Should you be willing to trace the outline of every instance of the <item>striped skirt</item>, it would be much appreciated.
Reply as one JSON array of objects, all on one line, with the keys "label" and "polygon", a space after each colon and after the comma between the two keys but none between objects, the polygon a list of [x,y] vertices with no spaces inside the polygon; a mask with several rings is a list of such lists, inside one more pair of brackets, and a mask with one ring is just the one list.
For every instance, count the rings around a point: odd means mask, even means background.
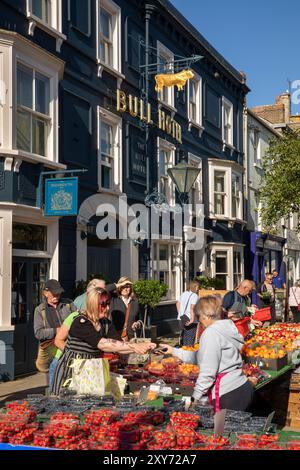
[{"label": "striped skirt", "polygon": [[190,324],[192,325],[184,326],[182,333],[182,346],[193,346],[195,342],[196,333],[197,329],[198,323],[194,323]]}]

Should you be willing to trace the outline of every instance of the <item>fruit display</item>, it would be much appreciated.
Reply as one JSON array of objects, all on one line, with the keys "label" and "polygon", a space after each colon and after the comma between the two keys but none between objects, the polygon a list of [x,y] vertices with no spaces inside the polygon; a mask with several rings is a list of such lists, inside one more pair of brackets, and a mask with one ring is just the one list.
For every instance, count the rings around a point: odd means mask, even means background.
[{"label": "fruit display", "polygon": [[191,351],[196,352],[199,350],[199,343],[197,343],[192,346],[182,346],[181,350],[182,349],[187,351]]},{"label": "fruit display", "polygon": [[255,385],[260,382],[269,378],[269,374],[264,371],[258,366],[254,364],[247,363],[243,365],[243,371],[245,375],[246,375],[248,379],[255,379],[254,383]]},{"label": "fruit display", "polygon": [[180,364],[178,367],[179,373],[183,375],[184,376],[194,376],[198,377],[199,373],[199,368],[197,365],[189,364]]},{"label": "fruit display", "polygon": [[94,410],[87,413],[84,417],[85,424],[95,425],[110,424],[118,420],[120,413],[116,411],[109,409],[104,408],[99,410]]},{"label": "fruit display", "polygon": [[172,412],[170,416],[170,421],[171,425],[176,426],[180,425],[179,426],[192,429],[196,429],[198,427],[199,421],[199,416],[196,414],[189,413],[185,412]]}]

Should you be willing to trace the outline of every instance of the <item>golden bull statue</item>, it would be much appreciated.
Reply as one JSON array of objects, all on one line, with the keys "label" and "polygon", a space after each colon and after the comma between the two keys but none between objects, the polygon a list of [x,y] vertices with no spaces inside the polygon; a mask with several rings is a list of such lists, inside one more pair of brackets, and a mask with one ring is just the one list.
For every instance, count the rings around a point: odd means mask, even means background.
[{"label": "golden bull statue", "polygon": [[194,74],[192,70],[188,69],[185,70],[182,70],[181,72],[173,74],[174,73],[166,74],[159,74],[155,76],[156,85],[155,89],[157,92],[162,91],[163,87],[166,86],[166,87],[177,86],[178,90],[182,90],[186,83],[188,79],[194,78]]}]

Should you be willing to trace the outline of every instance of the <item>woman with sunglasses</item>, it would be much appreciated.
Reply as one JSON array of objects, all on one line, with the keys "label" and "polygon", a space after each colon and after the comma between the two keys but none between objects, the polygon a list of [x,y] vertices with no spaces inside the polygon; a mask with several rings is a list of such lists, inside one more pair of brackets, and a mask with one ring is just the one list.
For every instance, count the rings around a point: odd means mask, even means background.
[{"label": "woman with sunglasses", "polygon": [[127,277],[123,275],[116,284],[108,285],[107,288],[112,294],[110,310],[110,317],[115,328],[118,334],[118,339],[122,340],[126,342],[133,338],[135,330],[141,327],[141,322],[139,318],[139,304],[133,293],[133,282]]},{"label": "woman with sunglasses", "polygon": [[117,334],[111,321],[107,318],[110,304],[110,295],[106,290],[99,288],[95,288],[87,294],[86,310],[82,311],[77,317],[75,317],[69,331],[69,335],[62,355],[55,370],[52,391],[53,395],[59,395],[61,392],[65,383],[72,376],[72,369],[69,367],[73,359],[87,359],[100,358],[103,352],[112,353],[117,353],[126,355],[131,353],[144,354],[150,350],[154,349],[156,345],[152,343],[130,344],[116,340]]}]

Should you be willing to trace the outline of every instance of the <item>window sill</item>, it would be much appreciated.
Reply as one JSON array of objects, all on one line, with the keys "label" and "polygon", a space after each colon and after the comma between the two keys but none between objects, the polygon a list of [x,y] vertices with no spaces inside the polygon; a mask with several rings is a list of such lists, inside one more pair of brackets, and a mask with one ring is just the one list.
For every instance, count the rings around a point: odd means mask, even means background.
[{"label": "window sill", "polygon": [[194,121],[189,119],[188,122],[188,130],[191,131],[192,127],[196,128],[197,129],[199,133],[199,134],[200,139],[204,130],[204,128],[201,124],[197,123]]},{"label": "window sill", "polygon": [[59,31],[46,23],[42,20],[33,14],[29,12],[27,12],[27,17],[29,21],[28,28],[28,33],[30,36],[34,36],[34,32],[36,27],[43,30],[44,31],[55,38],[56,40],[56,52],[60,52],[62,44],[67,38],[64,34]]},{"label": "window sill", "polygon": [[172,300],[168,300],[170,299],[166,300],[162,300],[159,304],[159,306],[163,306],[176,304],[176,299]]},{"label": "window sill", "polygon": [[125,79],[125,75],[124,75],[119,71],[113,67],[110,66],[102,62],[98,59],[97,58],[98,72],[97,74],[99,78],[103,78],[102,77],[103,70],[104,71],[108,72],[117,78],[118,89],[121,85],[123,80]]},{"label": "window sill", "polygon": [[261,170],[263,170],[261,162],[257,163],[253,163],[255,164],[253,166],[258,169]]},{"label": "window sill", "polygon": [[174,116],[177,112],[177,108],[174,107],[174,106],[167,103],[163,101],[159,100],[158,101],[158,105],[160,110],[162,106],[163,107],[170,111]]},{"label": "window sill", "polygon": [[109,195],[116,196],[118,197],[122,195],[122,192],[119,190],[108,189],[100,187],[98,187],[98,193],[104,193]]},{"label": "window sill", "polygon": [[63,170],[67,168],[67,166],[61,163],[51,160],[46,157],[42,157],[42,156],[30,153],[25,151],[12,149],[0,149],[0,155],[7,158],[14,159],[14,166],[9,169],[18,172],[23,160],[30,163],[37,164],[42,164],[46,167],[52,169]]},{"label": "window sill", "polygon": [[235,147],[231,144],[223,140],[223,152],[225,152],[226,148],[229,148],[230,150],[231,156],[235,150],[236,152],[236,147]]}]

